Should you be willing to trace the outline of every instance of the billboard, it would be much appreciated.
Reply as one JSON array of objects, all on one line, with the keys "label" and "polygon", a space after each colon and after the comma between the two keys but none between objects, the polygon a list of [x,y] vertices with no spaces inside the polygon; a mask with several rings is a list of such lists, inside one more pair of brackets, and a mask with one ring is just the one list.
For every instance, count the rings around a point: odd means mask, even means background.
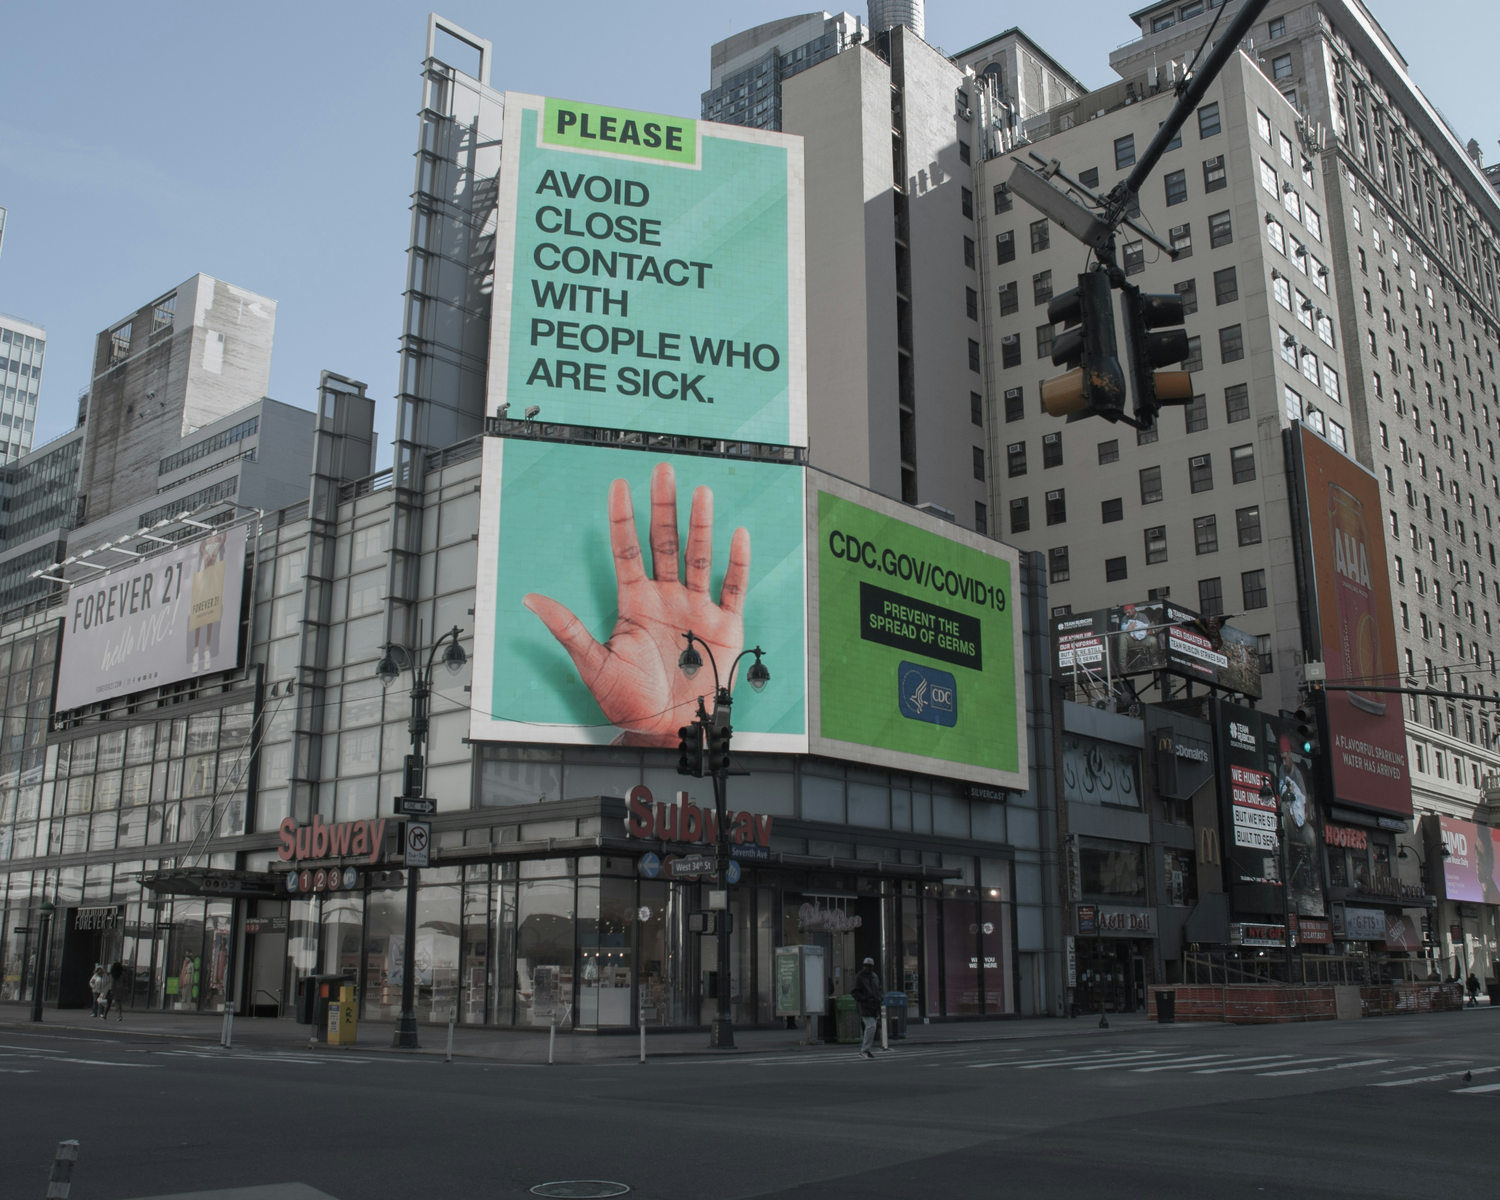
[{"label": "billboard", "polygon": [[1491,827],[1439,815],[1438,822],[1442,845],[1447,849],[1449,857],[1442,860],[1445,899],[1500,905],[1500,875],[1497,871],[1495,830]]},{"label": "billboard", "polygon": [[508,401],[513,417],[534,404],[547,422],[788,445],[806,445],[804,226],[802,141],[794,136],[510,92],[505,103],[487,394],[490,411]]},{"label": "billboard", "polygon": [[735,746],[750,751],[806,752],[805,571],[803,469],[794,465],[514,439],[487,438],[484,442],[471,712],[472,739],[676,747],[678,728],[693,716],[699,694],[713,695],[712,669],[708,664],[691,680],[676,667],[688,629],[705,639],[723,673],[743,647],[761,646],[772,680],[762,693],[735,687]]},{"label": "billboard", "polygon": [[1280,913],[1283,905],[1280,890],[1285,871],[1290,912],[1299,916],[1322,917],[1326,915],[1320,842],[1322,824],[1314,791],[1312,763],[1295,751],[1287,723],[1252,709],[1224,702],[1215,706],[1219,751],[1221,827],[1226,830],[1226,872],[1238,910],[1253,913]]},{"label": "billboard", "polygon": [[809,586],[816,603],[809,634],[815,663],[812,751],[905,770],[920,771],[1019,790],[1028,789],[1019,592],[1019,554],[1014,549],[826,475],[808,471]]},{"label": "billboard", "polygon": [[[1305,570],[1313,611],[1312,641],[1326,669],[1328,684],[1400,685],[1380,495],[1375,476],[1299,424],[1291,432],[1299,478]],[[1401,697],[1392,693],[1333,690],[1327,691],[1328,745],[1334,795],[1341,802],[1409,818],[1413,811]]]},{"label": "billboard", "polygon": [[55,704],[60,711],[238,666],[239,632],[247,531],[242,527],[210,535],[86,583],[73,584],[68,595]]}]

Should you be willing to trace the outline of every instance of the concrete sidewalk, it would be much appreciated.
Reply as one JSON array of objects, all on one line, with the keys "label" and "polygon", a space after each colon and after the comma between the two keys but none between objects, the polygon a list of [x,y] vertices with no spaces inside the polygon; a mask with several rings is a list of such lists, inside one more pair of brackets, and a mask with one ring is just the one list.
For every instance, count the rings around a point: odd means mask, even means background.
[{"label": "concrete sidewalk", "polygon": [[[43,1032],[83,1037],[120,1037],[145,1043],[220,1044],[223,1015],[128,1011],[124,1020],[92,1018],[85,1010],[46,1010],[42,1024],[31,1024],[24,1006],[0,1006],[0,1030]],[[979,1043],[1106,1034],[1094,1015],[1071,1020],[1040,1018],[910,1025],[904,1045]],[[522,1063],[546,1063],[549,1039],[545,1028],[517,1030],[487,1026],[457,1026],[454,1031],[454,1057]],[[559,1028],[554,1056],[557,1063],[579,1063],[636,1058],[640,1040],[634,1030],[621,1034],[574,1033]],[[417,1052],[392,1050],[393,1022],[372,1020],[360,1022],[356,1046],[338,1047],[312,1042],[319,1053],[374,1053],[444,1055],[448,1031],[446,1023],[422,1024],[418,1032],[421,1047]],[[311,1028],[288,1019],[235,1018],[232,1037],[235,1048],[307,1052]],[[832,1047],[820,1041],[803,1048],[801,1030],[737,1030],[735,1053],[793,1053]],[[708,1054],[708,1031],[647,1032],[647,1057]],[[1155,1027],[1142,1013],[1109,1015],[1111,1030],[1137,1030]]]}]

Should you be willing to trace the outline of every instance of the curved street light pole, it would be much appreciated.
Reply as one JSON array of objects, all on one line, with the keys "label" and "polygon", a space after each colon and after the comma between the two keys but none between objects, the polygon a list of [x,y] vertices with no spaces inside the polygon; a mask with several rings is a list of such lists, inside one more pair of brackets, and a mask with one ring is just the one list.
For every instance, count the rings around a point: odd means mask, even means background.
[{"label": "curved street light pole", "polygon": [[[414,678],[410,692],[412,707],[408,725],[414,751],[407,758],[403,779],[402,797],[418,798],[423,790],[425,771],[425,746],[430,724],[429,717],[432,672],[438,649],[446,642],[450,643],[443,656],[444,665],[455,674],[466,663],[467,657],[459,643],[460,629],[457,625],[434,641],[422,666],[417,666],[417,654],[396,643],[387,644],[385,655],[377,666],[377,674],[386,688],[398,679],[403,669],[410,670]],[[418,868],[407,866],[401,1012],[397,1019],[392,1048],[419,1049],[415,1007],[417,889],[419,880]]]},{"label": "curved street light pole", "polygon": [[711,647],[690,630],[683,634],[687,644],[679,659],[679,668],[691,679],[701,667],[702,659],[695,647],[700,646],[707,652],[714,677],[714,712],[710,722],[701,695],[695,722],[701,727],[703,742],[708,745],[714,790],[716,821],[715,873],[716,887],[724,897],[723,919],[717,933],[717,1015],[711,1026],[710,1049],[731,1049],[735,1047],[731,999],[731,963],[729,887],[730,842],[727,815],[727,783],[732,726],[730,720],[733,700],[730,688],[740,661],[747,655],[753,655],[755,660],[747,672],[747,679],[757,692],[769,682],[769,673],[762,661],[763,651],[759,646],[741,651],[730,666],[726,681],[721,679]]}]

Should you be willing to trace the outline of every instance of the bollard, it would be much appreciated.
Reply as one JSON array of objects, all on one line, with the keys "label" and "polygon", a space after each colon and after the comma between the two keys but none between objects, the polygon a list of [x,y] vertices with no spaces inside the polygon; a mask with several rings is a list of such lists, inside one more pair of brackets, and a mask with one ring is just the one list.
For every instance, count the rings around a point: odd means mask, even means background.
[{"label": "bollard", "polygon": [[557,1025],[555,1010],[552,1015],[549,1032],[548,1066],[554,1065],[555,1038]]},{"label": "bollard", "polygon": [[232,1048],[232,1039],[234,1008],[234,1003],[230,1001],[225,1004],[223,1025],[221,1032],[221,1046],[225,1048]]},{"label": "bollard", "polygon": [[448,1024],[447,1047],[445,1062],[452,1063],[452,1055],[455,1023],[456,1021],[456,1007],[450,1010],[450,1019]]},{"label": "bollard", "polygon": [[646,1028],[643,1020],[639,1027],[639,1060],[643,1065],[646,1061]]},{"label": "bollard", "polygon": [[68,1140],[58,1143],[49,1181],[47,1196],[49,1200],[67,1200],[70,1194],[72,1172],[78,1156],[79,1144],[78,1140]]},{"label": "bollard", "polygon": [[888,1042],[888,1019],[886,1006],[882,1005],[880,1011],[881,1047],[883,1051],[888,1051],[889,1047]]}]

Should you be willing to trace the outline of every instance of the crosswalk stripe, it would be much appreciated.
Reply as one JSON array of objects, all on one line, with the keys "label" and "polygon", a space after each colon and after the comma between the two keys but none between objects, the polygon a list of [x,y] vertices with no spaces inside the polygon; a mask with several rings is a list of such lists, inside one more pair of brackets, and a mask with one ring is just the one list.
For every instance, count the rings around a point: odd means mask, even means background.
[{"label": "crosswalk stripe", "polygon": [[1143,1061],[1161,1061],[1160,1052],[1155,1052],[1151,1055],[1128,1057],[1101,1063],[1096,1063],[1071,1067],[1076,1071],[1089,1071],[1122,1067],[1129,1067]]},{"label": "crosswalk stripe", "polygon": [[1390,1062],[1390,1059],[1372,1059],[1359,1061],[1338,1063],[1324,1067],[1306,1067],[1288,1070],[1257,1072],[1263,1077],[1274,1077],[1294,1075],[1375,1065]]},{"label": "crosswalk stripe", "polygon": [[1226,1060],[1231,1061],[1245,1061],[1232,1059],[1230,1055],[1222,1054],[1196,1056],[1172,1061],[1164,1064],[1156,1064],[1131,1068],[1134,1073],[1149,1073],[1174,1070],[1179,1070],[1212,1062],[1216,1065],[1225,1065]]},{"label": "crosswalk stripe", "polygon": [[1121,1061],[1129,1057],[1164,1056],[1166,1052],[1158,1051],[1139,1051],[1133,1052],[1111,1051],[1098,1051],[1085,1054],[1065,1055],[1053,1058],[1045,1058],[1006,1062],[1002,1061],[983,1064],[971,1064],[975,1066],[1011,1066],[1023,1069],[1032,1069],[1059,1066],[1069,1066],[1099,1062],[1116,1059]]},{"label": "crosswalk stripe", "polygon": [[1472,1094],[1489,1093],[1500,1091],[1500,1083],[1496,1083],[1462,1088],[1453,1090],[1458,1094]]},{"label": "crosswalk stripe", "polygon": [[[1194,1074],[1208,1074],[1262,1070],[1266,1064],[1262,1064],[1258,1066],[1227,1066],[1195,1070]],[[1335,1056],[1327,1056],[1299,1059],[1289,1056],[1278,1056],[1288,1060],[1278,1065],[1290,1066],[1316,1062],[1332,1061]]]},{"label": "crosswalk stripe", "polygon": [[[1435,1082],[1460,1076],[1461,1072],[1453,1071],[1439,1074],[1407,1079],[1386,1081],[1369,1085],[1376,1087],[1397,1087],[1429,1082]],[[1470,1070],[1471,1075],[1490,1074],[1500,1070],[1500,1066],[1491,1066]]]}]

